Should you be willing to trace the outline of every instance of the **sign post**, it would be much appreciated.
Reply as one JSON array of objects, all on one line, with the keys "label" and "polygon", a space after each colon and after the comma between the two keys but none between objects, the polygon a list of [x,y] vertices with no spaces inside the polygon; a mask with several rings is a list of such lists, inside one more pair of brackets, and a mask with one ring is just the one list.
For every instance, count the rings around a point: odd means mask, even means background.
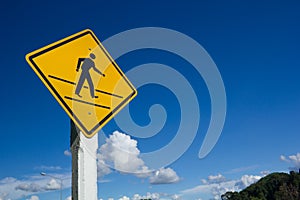
[{"label": "sign post", "polygon": [[72,163],[72,200],[98,200],[97,193],[97,165],[96,160],[98,145],[98,140],[97,133],[94,137],[90,138],[85,137],[81,131],[77,128],[75,124],[71,120],[71,141]]},{"label": "sign post", "polygon": [[137,91],[105,49],[92,31],[87,29],[34,51],[26,55],[26,59],[31,67],[68,115],[71,119],[71,139],[72,161],[72,199],[77,200],[97,200],[97,175],[96,154],[98,146],[98,141],[97,132],[137,95]]}]

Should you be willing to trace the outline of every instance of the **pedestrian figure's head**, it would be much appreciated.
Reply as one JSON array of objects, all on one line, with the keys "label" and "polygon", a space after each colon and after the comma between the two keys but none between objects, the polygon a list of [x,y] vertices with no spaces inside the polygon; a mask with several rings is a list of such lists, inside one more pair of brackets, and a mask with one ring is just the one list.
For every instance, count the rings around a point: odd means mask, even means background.
[{"label": "pedestrian figure's head", "polygon": [[92,53],[90,53],[90,58],[95,59],[97,57]]}]

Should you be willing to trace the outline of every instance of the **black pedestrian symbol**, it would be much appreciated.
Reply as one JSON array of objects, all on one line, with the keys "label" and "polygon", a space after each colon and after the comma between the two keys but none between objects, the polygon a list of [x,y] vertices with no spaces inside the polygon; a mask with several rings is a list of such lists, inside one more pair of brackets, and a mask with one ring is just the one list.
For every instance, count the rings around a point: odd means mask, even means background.
[{"label": "black pedestrian symbol", "polygon": [[[82,88],[85,81],[86,80],[89,86],[90,94],[92,98],[98,98],[98,96],[95,96],[94,87],[94,86],[90,73],[90,69],[92,69],[96,72],[105,77],[105,74],[104,74],[99,70],[96,68],[94,60],[97,57],[92,53],[90,53],[90,57],[88,58],[79,58],[78,61],[76,69],[77,73],[79,70],[81,65],[81,68],[81,74],[78,82],[76,87],[75,94],[81,97],[80,92]],[[81,64],[83,62],[82,66]]]}]

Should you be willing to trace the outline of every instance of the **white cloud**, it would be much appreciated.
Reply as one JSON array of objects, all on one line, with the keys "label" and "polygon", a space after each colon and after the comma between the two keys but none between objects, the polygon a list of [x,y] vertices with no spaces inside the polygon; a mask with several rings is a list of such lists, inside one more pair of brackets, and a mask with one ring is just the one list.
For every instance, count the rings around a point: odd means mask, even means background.
[{"label": "white cloud", "polygon": [[37,184],[33,183],[28,184],[30,183],[22,183],[18,185],[14,188],[17,190],[20,190],[28,192],[38,192],[42,191],[41,187]]},{"label": "white cloud", "polygon": [[26,191],[16,190],[15,189],[19,184],[22,182],[14,178],[10,177],[6,177],[6,178],[0,180],[0,200],[4,200],[16,198],[21,196],[17,193],[21,193],[22,195]]},{"label": "white cloud", "polygon": [[[35,175],[33,176],[24,176],[24,178],[20,180],[12,177],[8,177],[1,179],[0,180],[0,200],[8,200],[24,198],[24,196],[26,196],[35,195],[39,193],[44,192],[52,187],[53,187],[53,184],[49,183],[49,177],[44,177],[39,175]],[[69,172],[64,174],[53,174],[51,175],[59,177],[65,180],[63,181],[65,187],[71,187],[71,180]]]},{"label": "white cloud", "polygon": [[34,195],[30,197],[31,198],[26,200],[39,200],[39,197],[35,195]]},{"label": "white cloud", "polygon": [[205,179],[203,179],[201,180],[203,184],[219,183],[224,182],[226,179],[223,175],[219,174],[217,175],[212,175],[208,176],[207,180]]},{"label": "white cloud", "polygon": [[196,194],[202,194],[200,195],[206,194],[211,194],[215,199],[217,195],[219,199],[221,195],[222,194],[228,191],[237,191],[238,189],[235,184],[236,184],[237,181],[233,180],[231,181],[226,181],[221,183],[217,183],[205,184],[201,185],[188,189],[181,191],[181,193],[185,195]]},{"label": "white cloud", "polygon": [[178,182],[179,178],[174,170],[170,168],[162,168],[158,170],[153,173],[145,164],[143,160],[140,157],[140,152],[137,146],[137,141],[131,138],[127,135],[117,131],[114,131],[110,137],[106,139],[106,143],[101,146],[97,155],[97,169],[98,177],[100,178],[112,172],[111,168],[112,168],[122,173],[129,173],[134,175],[140,178],[145,178],[149,177],[150,184],[166,184]]},{"label": "white cloud", "polygon": [[65,150],[64,153],[65,156],[70,156],[71,158],[72,154],[70,151],[70,150]]},{"label": "white cloud", "polygon": [[118,131],[114,131],[110,137],[106,139],[106,143],[101,146],[97,155],[97,172],[99,178],[111,173],[113,169],[122,173],[129,173],[134,175],[140,178],[145,178],[150,177],[149,179],[151,184],[165,184],[177,182],[179,179],[175,171],[170,168],[165,169],[163,168],[158,170],[154,173],[146,166],[144,162],[140,157],[140,151],[137,146],[137,141],[131,138],[127,135]]},{"label": "white cloud", "polygon": [[174,183],[179,181],[179,177],[178,176],[174,170],[170,168],[162,168],[158,170],[150,176],[150,180],[149,178],[151,184],[165,184]]},{"label": "white cloud", "polygon": [[185,195],[198,194],[205,195],[210,194],[213,199],[218,200],[221,198],[221,195],[229,191],[239,191],[258,181],[258,180],[263,177],[259,176],[249,175],[243,175],[240,179],[234,180],[226,180],[226,179],[223,175],[219,174],[215,176],[209,176],[206,180],[202,180],[203,185],[199,185],[195,187],[181,191],[182,194]]},{"label": "white cloud", "polygon": [[106,143],[101,146],[99,153],[97,156],[98,160],[98,169],[103,168],[97,173],[101,176],[107,174],[111,172],[109,168],[104,166],[108,164],[112,166],[116,170],[125,173],[131,173],[141,177],[144,173],[149,173],[149,169],[144,163],[144,162],[140,157],[140,152],[137,146],[137,141],[132,139],[128,135],[115,131],[107,140],[106,138]]},{"label": "white cloud", "polygon": [[243,175],[240,180],[240,182],[239,180],[236,184],[240,190],[245,188],[261,179],[262,178],[261,176],[249,175]]},{"label": "white cloud", "polygon": [[0,193],[0,200],[4,200],[7,199],[8,193]]},{"label": "white cloud", "polygon": [[142,197],[138,194],[134,194],[134,195],[132,199],[133,200],[140,200]]},{"label": "white cloud", "polygon": [[0,184],[7,184],[15,182],[17,179],[16,179],[12,177],[7,177],[5,178],[0,180]]},{"label": "white cloud", "polygon": [[72,200],[72,196],[70,196],[65,199],[66,200]]},{"label": "white cloud", "polygon": [[171,200],[180,200],[180,198],[181,200],[180,195],[174,194],[174,196],[173,194],[171,198],[173,199]]},{"label": "white cloud", "polygon": [[130,200],[130,198],[126,196],[122,196],[124,197],[119,198],[119,200]]},{"label": "white cloud", "polygon": [[280,158],[280,160],[284,161],[288,161],[284,155],[281,155]]},{"label": "white cloud", "polygon": [[265,171],[261,171],[260,173],[262,176],[266,176],[266,175],[270,174],[270,171],[266,170]]},{"label": "white cloud", "polygon": [[112,198],[108,198],[108,200],[115,200]]},{"label": "white cloud", "polygon": [[134,197],[133,195],[132,200],[148,199],[155,200],[160,200],[160,194],[156,193],[150,193],[148,192],[147,194],[142,196],[138,194],[134,194]]},{"label": "white cloud", "polygon": [[58,183],[58,181],[54,179],[51,179],[44,188],[46,190],[56,190],[60,189],[60,183]]},{"label": "white cloud", "polygon": [[[124,196],[118,199],[119,200],[139,200],[143,199],[160,200],[179,200],[181,199],[181,195],[175,194],[171,195],[173,194],[161,193],[153,193],[147,192],[145,195],[135,194],[130,198],[130,197],[124,195]],[[113,200],[113,198],[109,198],[108,200],[112,199]],[[98,199],[101,200],[103,200],[103,198]]]},{"label": "white cloud", "polygon": [[295,154],[297,155],[291,155],[287,157],[283,155],[280,156],[280,158],[281,160],[292,164],[292,166],[288,168],[291,170],[296,170],[297,172],[300,168],[300,153]]},{"label": "white cloud", "polygon": [[97,162],[97,176],[100,178],[106,175],[111,173],[112,172],[111,170],[106,164],[102,155],[100,154],[98,154],[97,157],[98,157]]}]

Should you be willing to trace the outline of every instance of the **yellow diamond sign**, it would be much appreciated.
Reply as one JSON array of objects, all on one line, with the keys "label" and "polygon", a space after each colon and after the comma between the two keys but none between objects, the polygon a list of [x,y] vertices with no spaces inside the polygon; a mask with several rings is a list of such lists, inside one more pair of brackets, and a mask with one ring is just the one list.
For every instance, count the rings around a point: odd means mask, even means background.
[{"label": "yellow diamond sign", "polygon": [[91,30],[85,30],[30,53],[26,55],[26,60],[32,68],[69,116],[87,137],[91,137],[111,119],[126,105],[136,96],[137,91],[127,78],[102,45]]}]

